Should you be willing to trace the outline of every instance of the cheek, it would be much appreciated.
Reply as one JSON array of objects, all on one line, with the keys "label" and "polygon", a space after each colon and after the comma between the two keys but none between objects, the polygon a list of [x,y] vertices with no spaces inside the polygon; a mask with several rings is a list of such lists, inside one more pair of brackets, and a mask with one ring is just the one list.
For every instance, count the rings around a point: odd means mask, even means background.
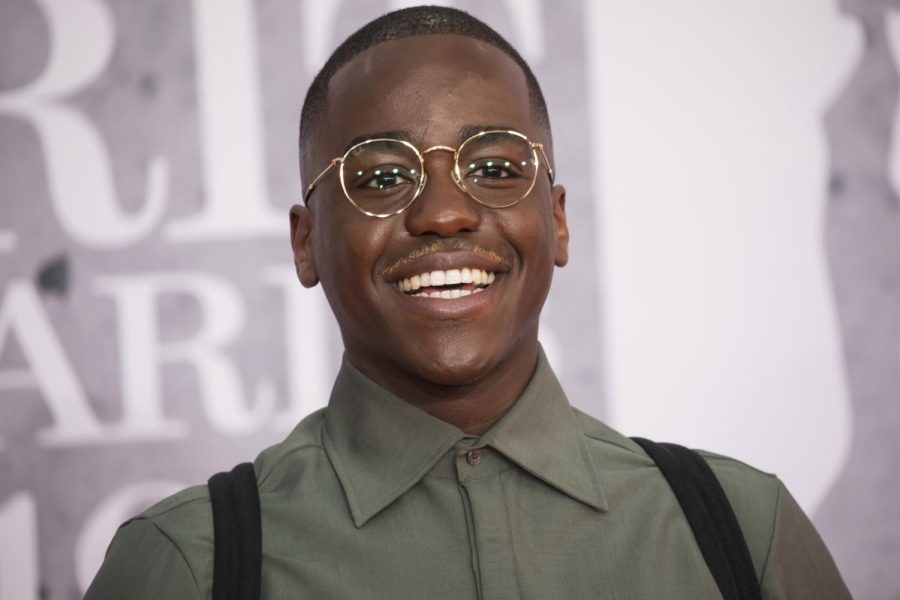
[{"label": "cheek", "polygon": [[316,239],[320,268],[320,278],[327,294],[351,289],[353,293],[342,293],[342,302],[353,302],[366,294],[366,290],[375,284],[380,262],[389,238],[389,223],[360,214],[351,207],[339,206],[321,219],[319,231],[323,233]]},{"label": "cheek", "polygon": [[542,273],[552,272],[554,258],[554,247],[553,220],[548,203],[544,202],[531,206],[522,208],[526,209],[506,221],[505,225],[507,236],[512,242],[519,254],[522,266],[532,276],[537,276]]}]

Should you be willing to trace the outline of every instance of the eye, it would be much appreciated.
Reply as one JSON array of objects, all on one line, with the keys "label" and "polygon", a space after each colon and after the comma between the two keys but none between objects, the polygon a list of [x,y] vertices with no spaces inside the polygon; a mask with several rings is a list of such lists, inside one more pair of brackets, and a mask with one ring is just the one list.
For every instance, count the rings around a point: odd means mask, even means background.
[{"label": "eye", "polygon": [[476,180],[479,178],[496,180],[497,179],[517,178],[521,176],[521,168],[513,161],[500,158],[491,158],[473,161],[466,165],[466,170],[465,175]]},{"label": "eye", "polygon": [[401,167],[393,165],[384,165],[368,171],[358,171],[354,174],[358,179],[357,187],[372,190],[388,190],[398,186],[411,184],[415,183],[415,176],[414,171]]}]

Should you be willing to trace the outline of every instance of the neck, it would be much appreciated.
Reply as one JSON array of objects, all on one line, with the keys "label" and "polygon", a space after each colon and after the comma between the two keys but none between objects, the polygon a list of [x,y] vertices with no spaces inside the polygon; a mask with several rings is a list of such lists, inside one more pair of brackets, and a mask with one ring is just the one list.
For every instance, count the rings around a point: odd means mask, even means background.
[{"label": "neck", "polygon": [[477,436],[483,434],[511,408],[528,384],[536,366],[537,358],[537,341],[533,346],[514,358],[510,358],[493,367],[490,372],[472,381],[457,385],[436,383],[414,373],[404,372],[405,376],[389,376],[394,371],[356,361],[354,356],[349,356],[350,362],[368,377],[400,398],[433,416],[457,427],[467,434]]}]

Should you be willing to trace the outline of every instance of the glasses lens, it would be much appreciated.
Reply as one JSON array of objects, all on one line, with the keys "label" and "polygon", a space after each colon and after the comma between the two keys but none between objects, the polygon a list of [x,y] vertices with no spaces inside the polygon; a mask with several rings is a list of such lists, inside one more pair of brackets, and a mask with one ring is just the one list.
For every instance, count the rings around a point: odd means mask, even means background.
[{"label": "glasses lens", "polygon": [[397,140],[372,140],[354,147],[345,158],[343,165],[343,185],[348,196],[360,209],[375,215],[388,215],[400,211],[411,203],[419,186],[422,168],[417,152],[409,146]]},{"label": "glasses lens", "polygon": [[507,132],[486,132],[469,139],[460,147],[457,167],[461,182],[467,191],[480,202],[491,207],[505,207],[516,203],[527,195],[534,183],[537,171],[537,157],[530,143],[522,136]]}]

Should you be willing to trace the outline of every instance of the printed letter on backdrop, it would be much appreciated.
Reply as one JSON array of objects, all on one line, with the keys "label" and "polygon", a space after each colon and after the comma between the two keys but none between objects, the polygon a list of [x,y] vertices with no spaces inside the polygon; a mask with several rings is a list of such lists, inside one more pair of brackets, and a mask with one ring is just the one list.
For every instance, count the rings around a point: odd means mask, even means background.
[{"label": "printed letter on backdrop", "polygon": [[[244,386],[236,365],[226,353],[227,348],[244,330],[246,317],[243,303],[237,291],[223,279],[202,273],[155,273],[130,276],[104,277],[97,280],[94,287],[100,293],[111,296],[115,301],[118,313],[120,350],[122,359],[123,403],[123,428],[141,433],[149,429],[153,431],[168,431],[174,435],[185,435],[186,423],[167,419],[163,415],[161,367],[166,364],[182,363],[192,366],[197,376],[199,398],[210,423],[217,431],[229,434],[240,434],[259,430],[272,415],[271,396],[260,394],[252,408],[247,405],[244,395]],[[163,342],[160,338],[159,298],[165,294],[180,294],[189,296],[197,302],[201,318],[200,328],[189,337],[182,337],[177,341]]]},{"label": "printed letter on backdrop", "polygon": [[104,441],[107,434],[89,407],[84,390],[44,310],[40,297],[29,282],[17,280],[9,284],[0,306],[0,355],[8,338],[15,335],[29,365],[30,369],[10,369],[0,370],[0,393],[7,390],[37,388],[42,392],[54,422],[52,427],[39,433],[39,439],[48,444],[89,443]]},{"label": "printed letter on backdrop", "polygon": [[205,205],[198,214],[174,221],[166,227],[166,236],[173,241],[197,241],[279,235],[285,231],[286,215],[275,211],[268,203],[262,123],[255,9],[251,0],[193,0],[194,32],[205,198]]},{"label": "printed letter on backdrop", "polygon": [[294,267],[267,267],[262,274],[262,280],[281,289],[284,296],[286,342],[287,346],[288,410],[273,416],[273,424],[276,429],[290,430],[304,417],[311,412],[324,406],[329,397],[334,374],[329,370],[326,351],[329,335],[326,323],[331,317],[327,304],[318,290],[304,290],[298,283]]},{"label": "printed letter on backdrop", "polygon": [[37,520],[34,499],[26,493],[18,493],[13,495],[0,505],[0,530],[3,540],[0,544],[0,600],[33,600],[37,598],[38,584],[38,549]]},{"label": "printed letter on backdrop", "polygon": [[116,197],[109,154],[100,134],[86,117],[57,99],[76,92],[98,77],[107,66],[114,46],[114,24],[106,6],[98,0],[36,0],[46,19],[50,35],[50,49],[47,67],[37,79],[25,87],[0,94],[0,112],[26,119],[38,134],[44,154],[51,202],[61,226],[71,238],[86,246],[96,248],[112,248],[130,245],[145,237],[159,222],[165,206],[165,193],[168,186],[168,169],[161,158],[153,159],[148,167],[146,201],[142,210],[134,214],[123,213]]}]

